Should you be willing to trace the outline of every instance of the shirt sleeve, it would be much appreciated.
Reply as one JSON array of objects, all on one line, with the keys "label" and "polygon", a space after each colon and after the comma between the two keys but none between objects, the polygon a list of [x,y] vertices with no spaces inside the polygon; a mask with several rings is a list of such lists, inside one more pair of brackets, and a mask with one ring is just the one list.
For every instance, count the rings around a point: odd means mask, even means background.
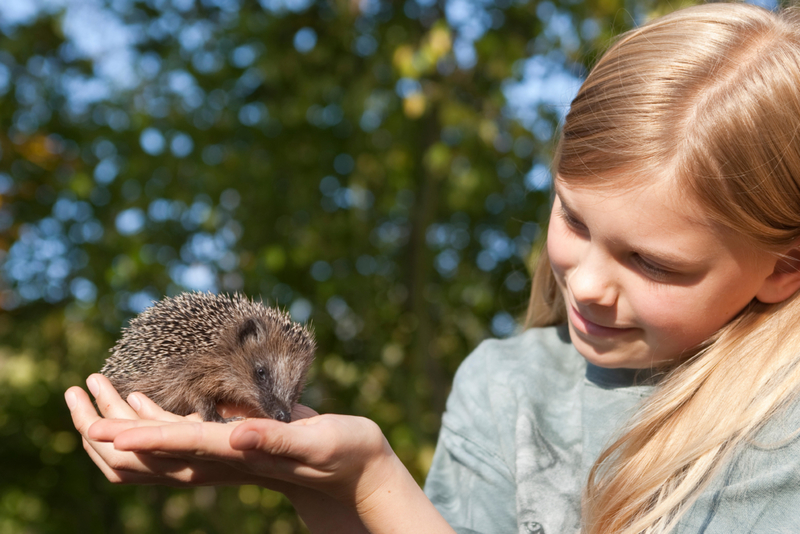
[{"label": "shirt sleeve", "polygon": [[450,525],[460,534],[511,532],[517,531],[516,510],[516,488],[513,468],[503,454],[507,447],[504,441],[513,438],[513,433],[503,428],[504,417],[498,417],[497,411],[504,408],[496,405],[490,397],[486,368],[487,363],[486,346],[482,344],[459,368],[449,397],[435,454],[425,486],[425,492]]}]

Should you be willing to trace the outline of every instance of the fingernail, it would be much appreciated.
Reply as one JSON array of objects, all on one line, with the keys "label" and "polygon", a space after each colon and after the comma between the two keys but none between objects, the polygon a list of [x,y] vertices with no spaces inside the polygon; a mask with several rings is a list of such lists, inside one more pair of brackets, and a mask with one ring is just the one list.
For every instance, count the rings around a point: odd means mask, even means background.
[{"label": "fingernail", "polygon": [[93,396],[96,397],[98,396],[100,388],[99,384],[96,378],[90,375],[86,382],[89,389]]},{"label": "fingernail", "polygon": [[70,391],[66,391],[68,392],[65,392],[65,400],[67,405],[71,412],[72,409],[73,410],[77,402],[77,400],[74,392]]},{"label": "fingernail", "polygon": [[132,394],[128,396],[127,401],[130,406],[135,410],[138,412],[141,408],[141,404],[140,400],[137,395],[133,394]]},{"label": "fingernail", "polygon": [[236,443],[236,448],[239,450],[244,450],[256,448],[258,444],[260,437],[257,432],[253,431],[246,431],[237,438]]}]

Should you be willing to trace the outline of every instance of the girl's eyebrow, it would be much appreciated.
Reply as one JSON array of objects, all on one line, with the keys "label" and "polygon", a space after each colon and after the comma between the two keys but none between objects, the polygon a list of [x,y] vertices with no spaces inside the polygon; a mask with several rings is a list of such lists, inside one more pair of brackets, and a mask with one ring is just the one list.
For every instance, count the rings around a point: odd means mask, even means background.
[{"label": "girl's eyebrow", "polygon": [[[699,259],[686,257],[667,250],[654,249],[642,244],[628,244],[632,252],[649,259],[667,268],[682,269],[687,269],[696,266]],[[570,207],[564,199],[559,193],[558,182],[554,180],[554,188],[555,194],[560,204],[560,208],[567,218],[582,223],[583,219],[577,214],[577,211]]]}]

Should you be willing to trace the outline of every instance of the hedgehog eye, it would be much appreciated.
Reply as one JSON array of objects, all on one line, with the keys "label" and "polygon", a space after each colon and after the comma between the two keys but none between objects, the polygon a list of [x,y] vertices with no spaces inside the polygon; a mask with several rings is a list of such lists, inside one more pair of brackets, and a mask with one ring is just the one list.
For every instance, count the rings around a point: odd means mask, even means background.
[{"label": "hedgehog eye", "polygon": [[266,370],[262,367],[258,367],[256,371],[257,376],[260,381],[264,382],[267,378],[267,374]]}]

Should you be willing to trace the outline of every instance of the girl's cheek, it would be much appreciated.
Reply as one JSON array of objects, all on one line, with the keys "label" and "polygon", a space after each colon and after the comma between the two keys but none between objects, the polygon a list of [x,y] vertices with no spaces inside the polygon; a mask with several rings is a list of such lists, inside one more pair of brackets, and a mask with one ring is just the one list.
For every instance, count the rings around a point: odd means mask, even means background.
[{"label": "girl's cheek", "polygon": [[678,298],[674,295],[665,295],[657,291],[653,292],[647,288],[641,288],[640,298],[629,300],[634,311],[640,323],[671,338],[676,342],[680,342],[680,338],[687,338],[688,343],[692,343],[697,325],[698,319],[690,308],[685,305],[694,301],[689,298]]},{"label": "girl's cheek", "polygon": [[553,271],[559,280],[563,279],[564,267],[564,261],[560,244],[551,225],[551,227],[548,231],[547,243],[546,243],[549,260]]},{"label": "girl's cheek", "polygon": [[576,243],[573,243],[574,238],[562,228],[563,222],[559,221],[557,217],[553,217],[548,229],[547,244],[547,250],[551,266],[559,282],[563,281],[566,271],[570,268],[574,266],[575,261],[574,256],[576,252]]}]

